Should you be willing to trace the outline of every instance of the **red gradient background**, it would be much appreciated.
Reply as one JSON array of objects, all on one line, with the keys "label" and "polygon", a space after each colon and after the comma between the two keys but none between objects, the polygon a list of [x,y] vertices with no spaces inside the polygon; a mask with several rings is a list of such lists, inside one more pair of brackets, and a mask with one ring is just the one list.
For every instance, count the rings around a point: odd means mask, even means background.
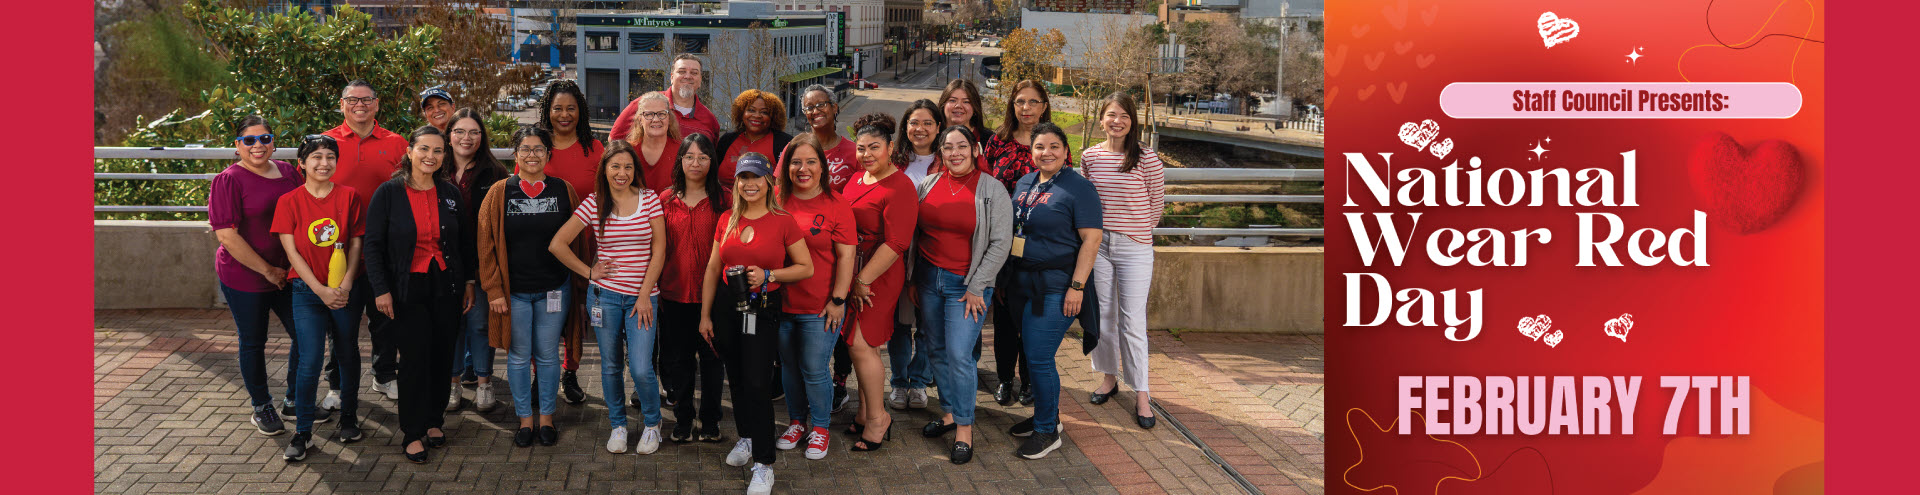
[{"label": "red gradient background", "polygon": [[[1744,50],[1723,49],[1708,35],[1707,22],[1725,42],[1743,47],[1756,32],[1825,37],[1822,3],[1719,1],[1707,16],[1708,1],[1526,2],[1349,1],[1329,2],[1326,47],[1328,84],[1327,278],[1328,488],[1338,494],[1393,488],[1402,493],[1794,492],[1820,486],[1823,466],[1826,171],[1824,45],[1774,36]],[[1692,211],[1704,208],[1691,191],[1686,165],[1692,148],[1714,132],[1725,132],[1746,146],[1777,138],[1797,147],[1808,177],[1791,209],[1768,229],[1745,235],[1708,223],[1707,267],[1635,266],[1616,242],[1623,267],[1577,267],[1578,212],[1612,212],[1627,230],[1692,228]],[[1380,434],[1397,416],[1396,377],[1404,375],[1642,375],[1633,434],[1595,436],[1445,436]],[[1784,81],[1799,85],[1806,100],[1798,116],[1782,120],[1454,120],[1440,112],[1436,95],[1449,82],[1690,82]],[[1568,207],[1543,207],[1381,208],[1348,171],[1343,153],[1365,153],[1378,170],[1385,167],[1377,153],[1392,152],[1394,169],[1439,167],[1478,156],[1484,169],[1603,168],[1620,178],[1621,152],[1637,150],[1638,207]],[[1484,290],[1484,327],[1477,339],[1448,342],[1441,327],[1343,327],[1348,272],[1380,272],[1398,288]],[[1661,375],[1743,375],[1752,376],[1752,435],[1699,437],[1694,399],[1682,410],[1679,436],[1660,435],[1671,393],[1657,382]],[[1441,228],[1552,229],[1552,242],[1531,245],[1524,267],[1439,267],[1426,259],[1426,237]],[[1363,266],[1343,212],[1424,212],[1404,265],[1393,268],[1383,252],[1372,267]],[[1399,126],[1432,118],[1456,147],[1444,162],[1398,141]],[[1580,23],[1579,37],[1547,49],[1534,24],[1547,10]],[[1517,319],[1547,313],[1567,338],[1555,349],[1515,331]],[[1634,314],[1634,329],[1626,342],[1602,334],[1602,323],[1622,313]],[[1549,150],[1539,161],[1530,150],[1539,141]],[[1348,190],[1359,207],[1342,207]],[[1367,295],[1362,314],[1371,315],[1373,297]],[[1626,55],[1637,48],[1643,56],[1635,64]],[[1411,220],[1399,214],[1403,237]]]}]

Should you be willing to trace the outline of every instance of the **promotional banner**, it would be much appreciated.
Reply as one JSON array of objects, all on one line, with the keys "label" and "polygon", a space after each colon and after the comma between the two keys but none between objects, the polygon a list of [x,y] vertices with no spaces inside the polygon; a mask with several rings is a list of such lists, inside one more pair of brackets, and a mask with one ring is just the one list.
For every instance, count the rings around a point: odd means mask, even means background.
[{"label": "promotional banner", "polygon": [[1799,493],[1821,490],[1825,455],[1825,42],[1823,2],[1639,1],[1596,3],[1502,1],[1353,0],[1327,3],[1326,319],[1328,491],[1338,493]]}]

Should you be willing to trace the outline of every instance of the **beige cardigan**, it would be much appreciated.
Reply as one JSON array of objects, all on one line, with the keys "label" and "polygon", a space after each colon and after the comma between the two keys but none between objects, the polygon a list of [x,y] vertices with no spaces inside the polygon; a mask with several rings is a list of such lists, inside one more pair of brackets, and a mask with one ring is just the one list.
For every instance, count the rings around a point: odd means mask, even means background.
[{"label": "beige cardigan", "polygon": [[[519,178],[516,174],[495,183],[488,191],[477,212],[477,279],[490,298],[506,297],[512,293],[506,272],[509,265],[503,227],[506,186]],[[570,277],[574,295],[568,307],[569,314],[563,327],[562,339],[565,344],[566,359],[578,362],[587,321],[584,313],[586,283],[582,277]],[[488,343],[494,348],[506,350],[511,348],[512,319],[510,314],[488,312]],[[594,259],[586,236],[578,236],[573,243],[574,254],[581,259]],[[559,181],[568,191],[569,213],[580,204],[581,198],[566,181]],[[485,300],[475,304],[488,304]]]}]

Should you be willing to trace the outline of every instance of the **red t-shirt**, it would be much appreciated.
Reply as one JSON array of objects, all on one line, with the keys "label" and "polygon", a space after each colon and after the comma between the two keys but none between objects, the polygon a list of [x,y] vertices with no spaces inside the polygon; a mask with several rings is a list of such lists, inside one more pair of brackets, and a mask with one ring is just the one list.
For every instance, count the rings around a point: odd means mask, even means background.
[{"label": "red t-shirt", "polygon": [[[657,192],[663,190],[670,189],[673,184],[673,172],[679,149],[679,142],[668,140],[657,160],[649,162],[644,151],[638,147],[634,148],[640,162],[636,164],[640,172],[641,188]],[[594,192],[596,190],[583,190],[576,188],[576,193],[583,195]]]},{"label": "red t-shirt", "polygon": [[[825,150],[822,166],[826,173],[827,186],[837,193],[843,192],[856,172],[862,171],[859,165],[856,153],[857,147],[853,142],[842,137],[836,146]],[[774,166],[774,176],[779,177],[784,175],[785,166]],[[728,178],[731,174],[731,163],[728,164],[728,175],[722,176]],[[785,158],[767,155],[777,161]]]},{"label": "red t-shirt", "polygon": [[[742,215],[734,229],[726,230],[731,215],[724,215],[717,219],[716,231],[725,233],[714,255],[720,257],[724,277],[724,268],[734,266],[756,266],[767,271],[787,267],[787,247],[801,240],[801,232],[792,216],[787,214],[769,212],[757,219],[750,219]],[[780,289],[781,283],[768,284],[768,291]],[[752,230],[750,238],[746,234],[748,229]]]},{"label": "red t-shirt", "polygon": [[921,255],[934,265],[964,277],[969,266],[971,253],[971,240],[976,226],[975,191],[982,174],[976,169],[958,180],[943,171],[932,186],[919,210],[919,236],[917,240]]},{"label": "red t-shirt", "polygon": [[776,161],[780,158],[776,155],[780,150],[774,150],[774,135],[770,130],[768,134],[756,141],[750,141],[744,133],[738,135],[730,144],[728,149],[724,151],[723,159],[714,172],[720,174],[720,180],[722,188],[731,190],[735,178],[736,164],[739,157],[746,152],[756,152]]},{"label": "red t-shirt", "polygon": [[[555,149],[550,152],[549,160],[544,170],[545,175],[559,178],[567,182],[578,196],[583,196],[595,192],[597,170],[604,151],[603,146],[597,141],[582,141],[573,146],[561,149]],[[586,153],[582,153],[581,146],[586,146]]]},{"label": "red t-shirt", "polygon": [[420,191],[404,186],[415,223],[416,237],[410,270],[411,273],[429,273],[429,259],[438,264],[444,270],[446,266],[439,249],[440,227],[437,192],[433,190]]},{"label": "red t-shirt", "polygon": [[[317,281],[324,284],[331,273],[329,264],[334,249],[348,247],[350,239],[362,237],[365,232],[364,215],[367,210],[364,199],[352,187],[337,184],[325,198],[317,198],[304,186],[289,192],[278,199],[271,230],[275,234],[288,234],[294,237],[295,252],[310,268]],[[287,276],[289,281],[300,278],[296,271],[290,270]]]},{"label": "red t-shirt", "polygon": [[791,197],[784,199],[782,204],[792,216],[810,254],[814,276],[790,285],[783,308],[786,313],[807,315],[820,313],[830,296],[833,282],[833,268],[837,260],[835,245],[856,245],[855,223],[851,209],[838,198],[822,193],[810,199],[803,200]]},{"label": "red t-shirt", "polygon": [[348,125],[344,124],[323,133],[334,138],[339,148],[338,163],[332,180],[335,184],[349,187],[356,191],[365,191],[368,196],[381,184],[391,179],[406,154],[408,144],[405,137],[380,127],[376,121],[368,136],[356,135]]},{"label": "red t-shirt", "polygon": [[670,190],[664,190],[659,192],[666,221],[667,250],[659,283],[662,298],[673,302],[696,303],[700,302],[704,273],[713,248],[717,221],[724,221],[728,214],[724,211],[717,213],[712,211],[710,201],[721,201],[723,206],[730,204],[727,197],[711,195],[692,205],[687,205]]}]

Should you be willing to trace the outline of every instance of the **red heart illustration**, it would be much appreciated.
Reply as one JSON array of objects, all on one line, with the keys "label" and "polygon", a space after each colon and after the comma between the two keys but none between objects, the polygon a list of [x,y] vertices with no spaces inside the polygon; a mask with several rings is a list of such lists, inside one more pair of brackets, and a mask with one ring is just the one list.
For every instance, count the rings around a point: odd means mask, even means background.
[{"label": "red heart illustration", "polygon": [[1754,233],[1767,228],[1790,209],[1800,191],[1805,175],[1804,167],[1795,148],[1791,144],[1778,140],[1762,141],[1747,149],[1725,133],[1714,133],[1700,143],[1689,160],[1689,173],[1695,195],[1715,224],[1742,234]]},{"label": "red heart illustration", "polygon": [[537,198],[544,189],[546,183],[522,180],[520,183],[521,190],[530,198]]}]

